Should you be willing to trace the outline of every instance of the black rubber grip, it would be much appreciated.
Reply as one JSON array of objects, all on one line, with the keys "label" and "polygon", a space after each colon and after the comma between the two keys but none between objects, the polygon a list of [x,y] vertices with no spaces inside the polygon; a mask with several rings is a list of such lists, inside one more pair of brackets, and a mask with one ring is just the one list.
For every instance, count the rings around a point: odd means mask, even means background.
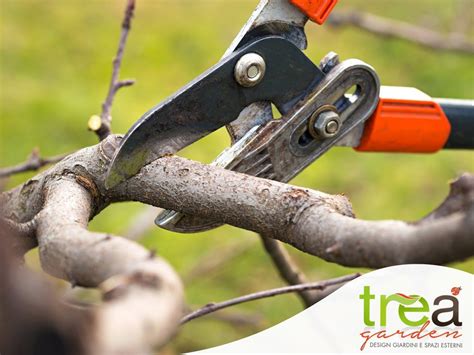
[{"label": "black rubber grip", "polygon": [[451,130],[450,135],[443,149],[474,149],[474,100],[443,99],[434,99],[441,107],[445,113],[451,125]]}]

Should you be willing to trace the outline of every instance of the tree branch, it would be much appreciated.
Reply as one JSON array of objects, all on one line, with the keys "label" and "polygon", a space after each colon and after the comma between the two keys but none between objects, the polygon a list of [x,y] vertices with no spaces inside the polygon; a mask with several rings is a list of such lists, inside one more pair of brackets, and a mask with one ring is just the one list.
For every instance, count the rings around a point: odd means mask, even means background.
[{"label": "tree branch", "polygon": [[450,190],[448,195],[442,203],[433,211],[418,222],[418,224],[427,223],[434,221],[441,218],[446,217],[454,213],[466,211],[474,204],[474,177],[470,174],[465,173],[456,179],[450,182]]},{"label": "tree branch", "polygon": [[[290,285],[304,284],[308,282],[306,276],[298,268],[287,251],[277,240],[267,237],[261,236],[261,240],[266,251],[270,257],[281,278]],[[316,302],[316,294],[310,290],[306,291],[297,292],[306,307],[309,307]]]},{"label": "tree branch", "polygon": [[102,109],[100,117],[95,115],[90,118],[88,123],[89,129],[96,133],[101,141],[111,134],[111,122],[112,118],[111,114],[111,110],[114,98],[118,90],[123,87],[133,85],[135,81],[131,79],[123,80],[119,80],[119,75],[125,47],[127,39],[131,26],[131,22],[135,7],[135,0],[127,0],[124,16],[121,27],[121,32],[117,52],[113,62],[113,69],[108,91],[107,95],[102,105]]},{"label": "tree branch", "polygon": [[94,334],[97,341],[95,348],[96,352],[109,354],[147,352],[151,350],[151,346],[163,346],[176,331],[183,305],[183,292],[180,280],[172,269],[164,260],[157,258],[140,245],[122,238],[104,234],[90,232],[85,228],[92,213],[93,197],[89,192],[84,181],[79,184],[75,176],[70,173],[48,184],[45,203],[37,219],[37,234],[41,264],[44,270],[52,275],[69,281],[73,284],[89,287],[99,287],[103,293],[104,303],[95,309],[93,323],[88,325],[95,329]]},{"label": "tree branch", "polygon": [[424,28],[407,23],[380,17],[370,14],[354,10],[344,12],[334,12],[328,19],[328,23],[335,27],[350,25],[384,37],[399,38],[427,47],[437,50],[455,51],[466,53],[474,53],[474,43],[460,33],[453,33],[446,35]]},{"label": "tree branch", "polygon": [[[215,320],[228,323],[228,324],[239,327],[246,326],[250,326],[256,328],[260,327],[264,323],[264,319],[262,315],[258,314],[254,314],[246,312],[245,313],[241,312],[230,311],[228,312],[224,312],[214,313],[210,316],[206,318],[210,320]],[[198,307],[191,307],[186,307],[185,313],[191,313],[193,309]]]},{"label": "tree branch", "polygon": [[[99,144],[76,152],[17,188],[0,194],[0,205],[4,206],[2,218],[14,221],[13,225],[32,226],[40,247],[41,262],[47,272],[76,284],[92,287],[98,286],[103,290],[105,302],[96,312],[95,325],[103,348],[141,349],[154,343],[164,344],[175,331],[181,311],[182,291],[179,279],[164,261],[152,258],[147,250],[131,241],[103,234],[89,232],[86,228],[88,221],[111,203],[123,201],[137,201],[220,221],[276,238],[305,252],[346,266],[380,267],[404,263],[447,263],[474,255],[474,239],[471,232],[474,227],[473,175],[465,174],[451,188],[455,190],[438,209],[438,214],[416,224],[397,221],[367,221],[355,219],[347,198],[328,194],[242,174],[176,157],[163,157],[145,166],[140,173],[112,190],[106,190],[104,183],[109,163],[120,141],[119,137],[111,135]],[[152,323],[151,331],[144,331],[144,323]],[[294,292],[308,289],[293,285]],[[24,252],[33,246],[23,244]],[[453,207],[454,200],[462,202]]]},{"label": "tree branch", "polygon": [[202,308],[188,314],[181,319],[181,324],[184,324],[192,320],[222,309],[239,304],[260,299],[267,298],[283,294],[297,292],[301,292],[309,290],[323,290],[330,286],[348,282],[360,276],[360,274],[353,274],[325,281],[288,286],[254,293],[218,303],[210,303]]},{"label": "tree branch", "polygon": [[34,148],[26,161],[22,163],[12,167],[0,168],[0,178],[9,177],[13,175],[29,171],[36,171],[45,166],[50,164],[54,164],[58,162],[64,158],[68,154],[64,154],[51,157],[41,158],[39,148]]},{"label": "tree branch", "polygon": [[[9,286],[1,289],[0,306],[21,320],[13,329],[20,329],[29,314],[19,309],[15,315],[8,308],[17,298],[37,312],[54,327],[55,334],[77,353],[143,353],[167,343],[182,323],[233,305],[290,292],[298,292],[307,306],[324,297],[342,284],[355,278],[358,274],[316,283],[305,283],[305,278],[293,263],[285,249],[274,239],[262,238],[265,247],[281,275],[291,286],[260,292],[215,304],[210,304],[182,318],[183,292],[181,281],[168,264],[138,244],[120,237],[87,231],[88,221],[111,203],[132,200],[217,220],[254,231],[292,245],[303,251],[343,265],[371,267],[379,267],[402,263],[445,263],[474,255],[474,176],[466,174],[452,184],[450,194],[438,209],[416,223],[396,221],[365,221],[355,219],[348,199],[252,177],[174,157],[164,157],[148,165],[136,176],[113,190],[106,190],[104,184],[107,167],[119,141],[118,137],[111,135],[111,109],[116,94],[120,88],[132,85],[135,81],[118,79],[135,6],[135,0],[128,0],[107,95],[102,105],[100,116],[92,116],[88,124],[102,142],[68,156],[41,158],[38,150],[34,149],[26,162],[13,167],[0,169],[0,178],[27,171],[35,171],[48,164],[59,163],[17,188],[0,194],[0,205],[5,207],[0,213],[2,252],[5,245],[21,254],[38,244],[42,267],[50,274],[69,281],[74,285],[99,288],[103,295],[103,304],[73,311],[56,301],[47,289],[32,287],[27,274],[12,272],[11,266],[1,263],[7,273],[0,274],[0,282]],[[465,21],[448,36],[412,25],[357,12],[333,15],[329,22],[336,26],[348,24],[385,36],[402,38],[436,49],[474,53],[474,44],[458,32],[467,27]],[[13,285],[18,278],[41,296],[29,297]],[[190,278],[223,262],[222,258],[193,271]],[[134,225],[130,235],[142,234],[144,229]],[[8,314],[0,323],[3,333],[8,333],[1,324],[8,324]],[[45,305],[37,303],[40,298],[46,299]],[[41,331],[41,327],[32,326],[32,331]],[[6,296],[13,297],[9,302],[3,302]],[[226,317],[240,323],[240,318]],[[2,253],[1,262],[8,260]],[[19,341],[15,339],[11,344],[18,345]]]},{"label": "tree branch", "polygon": [[[295,247],[305,252],[342,265],[375,268],[404,263],[429,263],[440,264],[459,260],[474,255],[474,239],[471,232],[474,225],[473,200],[462,210],[429,222],[416,224],[399,221],[367,221],[355,219],[347,197],[328,194],[242,174],[176,157],[163,157],[145,166],[140,173],[112,190],[106,190],[104,182],[109,162],[119,142],[119,137],[111,136],[97,146],[86,148],[68,157],[49,170],[32,179],[24,185],[0,195],[0,199],[5,201],[6,217],[18,223],[28,222],[41,210],[44,189],[59,176],[71,173],[88,189],[93,199],[93,216],[111,203],[125,201],[139,201],[144,203],[216,220],[272,237]],[[474,176],[468,175],[462,179],[473,180]]]},{"label": "tree branch", "polygon": [[416,225],[400,221],[367,221],[355,219],[348,200],[342,196],[333,196],[272,181],[257,178],[201,164],[176,157],[163,157],[143,168],[141,172],[117,189],[110,192],[117,201],[130,199],[216,220],[273,237],[308,253],[343,265],[375,268],[404,263],[445,263],[474,255],[474,240],[470,232],[474,225],[474,217],[471,209],[441,218],[426,224]]}]

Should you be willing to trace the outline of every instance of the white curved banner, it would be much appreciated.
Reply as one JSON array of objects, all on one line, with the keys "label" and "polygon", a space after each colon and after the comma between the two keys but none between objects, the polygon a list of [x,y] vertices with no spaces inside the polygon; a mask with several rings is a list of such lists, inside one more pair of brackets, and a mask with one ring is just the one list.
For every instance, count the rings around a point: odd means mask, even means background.
[{"label": "white curved banner", "polygon": [[400,265],[370,272],[350,282],[320,302],[283,322],[256,334],[231,343],[200,351],[190,354],[246,354],[349,353],[433,353],[473,354],[473,275],[451,268],[429,265]]}]

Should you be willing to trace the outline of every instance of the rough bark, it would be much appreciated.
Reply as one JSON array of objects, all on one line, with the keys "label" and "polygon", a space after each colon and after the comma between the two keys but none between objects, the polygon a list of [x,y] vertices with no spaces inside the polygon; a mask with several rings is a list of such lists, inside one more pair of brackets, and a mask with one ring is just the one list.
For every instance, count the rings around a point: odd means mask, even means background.
[{"label": "rough bark", "polygon": [[[0,170],[0,178],[27,171],[36,170],[61,160],[56,166],[40,174],[13,190],[0,194],[0,262],[1,266],[0,281],[0,348],[20,354],[41,353],[102,354],[146,353],[167,343],[177,330],[183,310],[183,292],[181,281],[168,263],[132,241],[120,237],[87,231],[88,221],[111,203],[123,201],[136,201],[224,222],[254,231],[292,245],[303,251],[343,265],[376,267],[412,262],[442,263],[461,259],[474,254],[474,241],[469,233],[474,225],[474,177],[466,174],[453,183],[451,193],[440,207],[425,218],[414,224],[397,221],[369,222],[355,219],[350,204],[346,198],[234,173],[176,157],[164,157],[146,166],[139,174],[115,189],[108,191],[104,186],[106,171],[120,138],[111,134],[111,111],[114,98],[119,89],[133,84],[134,80],[119,80],[119,73],[135,5],[135,0],[128,0],[109,87],[100,116],[92,116],[88,124],[102,142],[96,146],[83,149],[66,157],[41,158],[36,149],[24,164]],[[234,304],[288,292],[299,292],[306,304],[310,305],[332,292],[351,277],[303,285],[304,277],[292,263],[286,251],[273,239],[263,238],[264,245],[283,279],[293,285],[282,289],[265,291],[205,307],[186,317],[185,321]],[[336,15],[330,21],[333,25],[350,24],[385,36],[406,38],[433,48],[473,53],[474,47],[460,32],[466,25],[459,25],[448,41],[437,33],[413,26],[358,13]],[[98,306],[83,308],[67,306],[55,298],[51,288],[12,262],[14,256],[21,255],[38,245],[43,270],[74,285],[100,288],[104,302]],[[203,263],[190,277],[210,269],[244,249],[245,245],[209,263]],[[140,236],[148,228],[139,221],[127,234],[134,238]],[[237,320],[228,316],[221,319]]]},{"label": "rough bark", "polygon": [[[428,223],[415,224],[399,221],[367,221],[355,219],[349,201],[343,196],[335,196],[272,181],[252,177],[204,165],[176,157],[164,157],[144,167],[140,173],[112,192],[114,198],[121,200],[135,200],[162,207],[217,220],[239,227],[267,235],[289,244],[305,252],[342,265],[378,268],[403,263],[445,263],[466,258],[474,254],[474,239],[470,231],[474,226],[473,201],[462,211],[445,216]],[[469,175],[469,181],[474,177]]]},{"label": "rough bark", "polygon": [[[111,190],[106,190],[103,183],[109,160],[119,141],[118,137],[112,136],[99,145],[84,149],[62,161],[53,168],[14,190],[3,194],[7,204],[8,218],[20,223],[31,221],[41,209],[43,197],[42,192],[52,179],[69,174],[80,184],[88,190],[92,197],[92,217],[111,202],[128,201],[138,201],[159,207],[176,210],[220,221],[269,236],[292,245],[305,252],[343,265],[370,267],[380,267],[403,263],[444,263],[465,258],[474,254],[474,239],[469,232],[474,225],[472,186],[463,192],[464,200],[462,207],[458,211],[424,223],[415,224],[399,221],[366,221],[355,218],[347,197],[327,194],[233,172],[176,157],[164,157],[147,165],[133,178]],[[473,175],[466,175],[462,180],[473,181]],[[449,204],[451,199],[447,198],[443,205]]]},{"label": "rough bark", "polygon": [[[106,166],[102,149],[107,148],[107,142],[98,146],[86,148],[18,188],[3,194],[2,199],[5,205],[4,216],[18,225],[34,224],[42,266],[51,275],[65,279],[74,284],[91,287],[98,287],[104,292],[104,304],[97,308],[93,318],[96,338],[96,348],[111,353],[123,351],[134,352],[143,352],[149,350],[152,345],[159,346],[165,344],[176,331],[182,313],[183,293],[181,282],[170,266],[163,260],[155,257],[143,247],[126,239],[105,234],[89,232],[86,228],[88,222],[106,203],[91,174],[102,173]],[[24,251],[33,245],[24,242]]]},{"label": "rough bark", "polygon": [[163,157],[145,166],[138,175],[111,190],[105,189],[104,180],[111,157],[121,138],[111,135],[100,144],[80,150],[18,187],[0,195],[0,202],[4,207],[3,216],[12,232],[18,232],[18,238],[5,238],[9,245],[24,253],[38,242],[42,266],[49,273],[78,285],[100,288],[104,294],[104,304],[95,309],[92,319],[96,337],[96,348],[111,353],[122,351],[146,351],[153,345],[164,345],[176,331],[182,311],[183,290],[180,281],[169,265],[132,241],[100,233],[93,233],[87,230],[87,222],[111,203],[123,201],[135,201],[217,220],[266,235],[292,245],[307,253],[347,266],[380,267],[403,263],[447,263],[474,255],[474,239],[471,232],[474,225],[474,175],[465,174],[452,185],[452,193],[431,215],[417,223],[408,223],[400,221],[367,221],[355,219],[349,202],[345,196],[336,196],[237,173],[172,156]]},{"label": "rough bark", "polygon": [[52,275],[69,281],[77,285],[91,287],[99,287],[103,292],[105,303],[97,309],[94,319],[98,348],[107,353],[150,351],[150,345],[163,346],[175,332],[182,313],[183,301],[183,290],[179,278],[168,264],[139,245],[123,238],[105,234],[89,232],[86,227],[91,215],[92,197],[89,191],[72,179],[66,176],[49,183],[45,196],[45,203],[37,219],[37,237],[42,268]]}]

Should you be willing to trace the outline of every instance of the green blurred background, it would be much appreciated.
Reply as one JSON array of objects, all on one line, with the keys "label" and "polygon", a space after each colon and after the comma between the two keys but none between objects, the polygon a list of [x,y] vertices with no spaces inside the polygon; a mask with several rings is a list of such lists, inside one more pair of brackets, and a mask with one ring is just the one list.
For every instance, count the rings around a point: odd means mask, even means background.
[{"label": "green blurred background", "polygon": [[[89,117],[100,112],[100,105],[106,93],[111,71],[111,61],[115,53],[125,1],[1,0],[1,113],[0,166],[7,166],[23,161],[36,145],[44,156],[68,152],[97,143],[95,135],[87,131],[86,124]],[[113,109],[113,130],[124,133],[140,115],[219,60],[224,51],[257,4],[257,0],[185,1],[138,0],[131,32],[125,53],[121,78],[136,78],[136,85],[119,91]],[[474,171],[474,154],[464,151],[446,151],[431,155],[415,155],[358,153],[346,148],[335,148],[294,179],[293,184],[332,193],[343,193],[349,197],[359,218],[417,220],[439,204],[448,191],[448,181],[463,171]],[[282,285],[254,233],[227,226],[209,232],[192,235],[181,235],[152,228],[141,241],[167,259],[187,281],[186,298],[189,305],[198,306],[255,291]],[[310,44],[306,54],[316,62],[330,50],[336,51],[342,59],[356,57],[374,65],[384,85],[414,86],[435,97],[474,98],[474,59],[472,55],[439,52],[397,39],[387,39],[349,27],[337,29],[309,24],[307,30]],[[287,295],[235,307],[231,312],[258,320],[257,324],[235,326],[214,317],[203,318],[185,325],[169,351],[190,351],[234,340],[281,321],[300,311],[302,307],[296,296]],[[461,0],[342,0],[337,8],[354,8],[447,32],[452,30]],[[112,205],[91,223],[91,229],[123,234],[144,207],[133,203]],[[312,281],[345,274],[353,271],[291,249],[292,254]],[[208,163],[230,142],[223,129],[183,151],[184,156]],[[199,266],[222,255],[232,255],[226,261],[196,277],[191,275]],[[470,272],[474,272],[474,258],[451,266]],[[33,174],[26,174],[10,179],[8,188],[20,183]],[[474,40],[474,27],[470,25],[468,36]],[[37,262],[33,252],[29,257],[31,265]]]}]

